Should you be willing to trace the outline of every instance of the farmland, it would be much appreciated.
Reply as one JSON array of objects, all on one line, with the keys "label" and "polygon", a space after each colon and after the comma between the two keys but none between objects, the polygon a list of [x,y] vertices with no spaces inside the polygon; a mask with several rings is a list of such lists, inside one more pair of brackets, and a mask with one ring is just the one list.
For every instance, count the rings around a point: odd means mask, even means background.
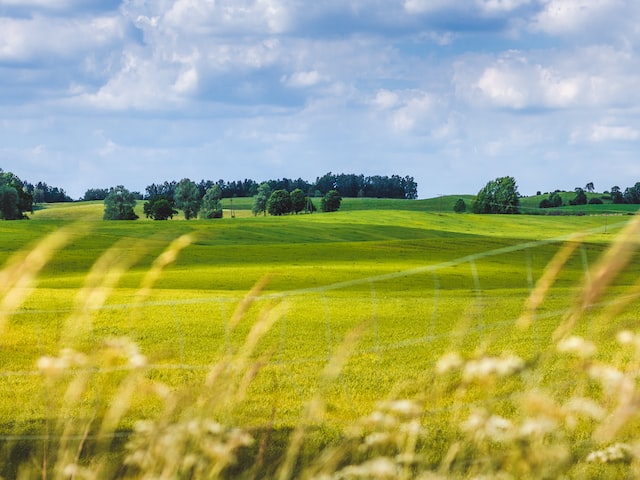
[{"label": "farmland", "polygon": [[[419,398],[428,403],[432,417],[450,407],[453,398],[432,387],[434,365],[446,352],[457,351],[467,358],[508,353],[530,362],[548,349],[554,330],[566,319],[598,260],[632,217],[619,215],[553,216],[531,215],[504,216],[443,213],[458,197],[424,201],[347,199],[338,213],[270,217],[250,216],[250,199],[234,199],[235,219],[226,210],[223,220],[191,220],[102,222],[102,203],[55,204],[36,211],[28,222],[1,222],[0,260],[10,265],[30,262],[15,253],[46,248],[45,236],[63,231],[62,243],[30,283],[12,288],[21,294],[19,305],[5,312],[0,359],[4,371],[0,385],[0,431],[8,438],[41,433],[51,415],[59,416],[65,408],[50,399],[51,391],[64,392],[65,384],[49,385],[35,369],[41,357],[54,358],[65,347],[90,356],[113,338],[131,340],[146,358],[145,381],[161,383],[174,391],[198,390],[219,360],[230,357],[258,367],[233,403],[221,407],[218,420],[252,430],[274,429],[288,431],[298,426],[310,401],[320,392],[324,404],[322,418],[312,420],[327,430],[318,442],[327,443],[339,430],[373,411],[383,399]],[[575,329],[580,335],[610,342],[612,328],[630,326],[636,311],[633,303],[604,325],[596,320],[635,280],[635,253],[628,260],[630,268],[622,269]],[[101,364],[84,400],[78,402],[77,411],[64,413],[82,418],[114,394],[123,372]],[[514,327],[526,308],[528,298],[553,258],[568,244],[575,245],[536,308],[536,323],[526,330]],[[161,402],[140,392],[134,395],[127,411],[112,429],[130,432],[138,418],[152,418],[161,411]],[[485,399],[486,391],[465,390],[461,411]],[[270,325],[242,358],[256,322]],[[538,381],[566,390],[565,379],[544,373]],[[336,358],[342,361],[339,373],[327,374],[327,368]],[[518,386],[510,383],[497,389],[508,397]],[[257,284],[262,285],[244,305],[241,301]]]}]

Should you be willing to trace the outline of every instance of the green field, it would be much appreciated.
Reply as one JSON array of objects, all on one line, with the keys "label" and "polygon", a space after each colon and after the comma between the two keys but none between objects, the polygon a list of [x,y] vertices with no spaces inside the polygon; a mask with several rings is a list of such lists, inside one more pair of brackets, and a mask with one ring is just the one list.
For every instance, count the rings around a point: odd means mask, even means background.
[{"label": "green field", "polygon": [[[274,217],[250,216],[251,199],[234,199],[235,218],[231,218],[227,203],[223,220],[192,220],[103,222],[101,202],[47,205],[23,222],[0,222],[0,260],[13,275],[0,286],[1,343],[0,430],[8,457],[22,444],[72,417],[97,436],[100,423],[88,418],[101,418],[125,382],[126,360],[101,357],[106,340],[125,337],[148,359],[142,376],[145,387],[130,393],[128,407],[109,428],[113,432],[130,432],[139,418],[154,418],[163,412],[162,401],[147,391],[160,382],[173,392],[201,392],[211,367],[228,358],[245,373],[232,372],[207,386],[220,401],[210,408],[219,422],[253,431],[258,439],[270,432],[288,432],[303,425],[313,431],[309,456],[343,435],[339,432],[378,408],[382,399],[419,398],[431,440],[425,463],[438,465],[456,437],[444,427],[479,405],[494,406],[504,415],[514,412],[523,384],[552,389],[560,398],[575,388],[564,375],[577,365],[551,362],[552,333],[568,318],[583,288],[601,280],[592,269],[633,217],[611,212],[612,205],[593,206],[582,216],[449,214],[458,195],[421,201],[345,199],[339,213]],[[615,331],[633,326],[639,310],[636,301],[611,317],[612,302],[635,288],[638,260],[634,250],[618,273],[580,316],[574,331],[599,343],[611,344]],[[443,355],[454,350],[467,359],[513,354],[536,367],[520,378],[478,389],[434,383],[434,366]],[[96,362],[77,399],[71,388],[84,370],[77,365],[53,380],[37,371],[38,359],[58,356],[62,348],[72,348]],[[525,330],[514,327],[526,309],[528,297],[552,260],[566,244],[576,245],[537,307],[534,324]],[[262,321],[270,325],[253,348],[246,346],[254,325]],[[578,452],[597,445],[587,441],[591,427],[580,424]],[[60,248],[47,253],[46,235],[64,232]],[[249,290],[265,281],[235,321],[234,314]],[[322,397],[322,415],[304,412],[316,396]],[[177,257],[161,266],[162,253],[174,249]],[[190,236],[179,252],[172,242],[185,235]],[[18,252],[39,252],[46,262],[22,255]],[[343,363],[338,373],[326,368],[333,362]],[[584,396],[596,386],[580,383]],[[73,407],[65,407],[64,399],[74,398]],[[236,392],[227,398],[217,388]],[[5,465],[4,476],[16,473]],[[603,358],[616,357],[604,350]]]}]

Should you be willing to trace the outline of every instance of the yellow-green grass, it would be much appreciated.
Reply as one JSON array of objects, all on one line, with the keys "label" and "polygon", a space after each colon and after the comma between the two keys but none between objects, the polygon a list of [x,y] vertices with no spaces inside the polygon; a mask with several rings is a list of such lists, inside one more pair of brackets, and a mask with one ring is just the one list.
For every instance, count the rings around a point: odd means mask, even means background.
[{"label": "yellow-green grass", "polygon": [[[365,325],[342,373],[325,392],[328,424],[339,429],[372,410],[381,399],[429,392],[430,370],[441,355],[452,349],[467,353],[511,351],[532,362],[549,345],[552,333],[567,314],[586,275],[628,217],[604,221],[602,217],[480,216],[381,208],[283,217],[226,217],[221,220],[104,222],[100,219],[102,208],[99,203],[56,205],[36,212],[29,222],[0,222],[1,262],[59,228],[72,224],[77,232],[38,274],[35,289],[9,318],[1,338],[0,427],[3,434],[37,433],[50,413],[47,392],[34,366],[42,355],[54,355],[65,346],[91,353],[105,338],[125,336],[136,342],[152,364],[148,375],[177,389],[201,384],[209,366],[226,353],[238,350],[262,310],[281,302],[283,311],[252,356],[263,366],[250,384],[247,399],[230,413],[227,422],[250,428],[294,428],[304,407],[318,388],[322,370],[349,332]],[[514,327],[534,286],[558,250],[567,242],[580,243],[556,277],[537,313],[536,324],[525,332]],[[91,266],[112,247],[119,252],[100,274],[123,265],[123,274],[110,289],[99,281],[92,292],[104,289],[106,301],[84,315],[77,315]],[[149,293],[139,291],[146,274],[170,242],[187,233],[194,239],[162,273]],[[269,280],[233,332],[228,324],[241,298],[266,275]],[[130,429],[135,419],[157,413],[158,404],[141,395],[120,428]],[[599,307],[594,305],[592,317],[577,329],[589,337],[603,330],[597,322]],[[433,393],[430,410],[450,414],[448,396]],[[634,268],[630,268],[610,291],[610,297],[635,282]],[[633,308],[616,318],[622,327],[634,319]],[[472,404],[483,392],[469,392],[463,405]],[[108,384],[114,372],[105,369],[97,378]],[[549,382],[562,383],[567,379],[550,377]]]}]

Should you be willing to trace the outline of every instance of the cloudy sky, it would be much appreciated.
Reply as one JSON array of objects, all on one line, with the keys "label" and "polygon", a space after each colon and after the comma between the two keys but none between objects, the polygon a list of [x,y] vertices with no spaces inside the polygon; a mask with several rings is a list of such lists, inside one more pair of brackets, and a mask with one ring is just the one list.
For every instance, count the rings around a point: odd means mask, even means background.
[{"label": "cloudy sky", "polygon": [[592,182],[599,191],[640,182],[640,1],[631,0],[0,0],[0,167],[27,180],[64,188],[75,199],[89,188],[121,185],[143,192],[147,184],[169,180],[299,178],[311,181],[327,172],[413,176],[418,183],[420,197],[477,192],[488,180],[505,175],[515,176],[522,194],[572,188]]}]

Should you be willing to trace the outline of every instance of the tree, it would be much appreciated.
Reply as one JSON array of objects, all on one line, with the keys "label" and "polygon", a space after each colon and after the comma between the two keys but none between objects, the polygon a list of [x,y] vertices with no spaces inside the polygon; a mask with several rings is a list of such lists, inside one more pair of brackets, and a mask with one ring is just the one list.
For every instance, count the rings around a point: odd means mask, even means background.
[{"label": "tree", "polygon": [[28,219],[26,212],[33,212],[33,196],[24,189],[24,182],[18,177],[10,172],[4,172],[0,167],[0,219],[13,220]]},{"label": "tree", "polygon": [[205,194],[202,200],[202,204],[201,217],[206,219],[223,218],[223,211],[221,203],[222,191],[221,187],[216,184],[206,190]]},{"label": "tree", "polygon": [[93,188],[86,190],[82,200],[86,201],[99,200],[104,200],[109,193],[108,189]]},{"label": "tree", "polygon": [[175,191],[175,197],[176,207],[183,211],[185,219],[188,220],[194,218],[196,219],[201,206],[201,199],[198,187],[195,183],[187,178],[183,178],[177,185]]},{"label": "tree", "polygon": [[549,202],[551,207],[559,207],[563,205],[563,200],[559,192],[555,191],[550,194],[549,198]]},{"label": "tree", "polygon": [[267,208],[267,203],[270,197],[271,193],[271,188],[267,182],[262,182],[259,186],[256,194],[254,198],[254,203],[252,208],[252,212],[254,216],[262,213],[266,216]]},{"label": "tree", "polygon": [[624,199],[623,195],[619,186],[613,186],[611,189],[610,196],[611,194],[612,203],[617,204],[622,204],[624,203]]},{"label": "tree", "polygon": [[104,201],[105,207],[103,218],[105,220],[134,220],[138,218],[134,211],[137,202],[134,195],[120,184],[119,186],[111,189]]},{"label": "tree", "polygon": [[585,189],[587,192],[592,193],[593,193],[595,189],[594,186],[593,182],[590,182],[586,184]]},{"label": "tree", "polygon": [[636,182],[634,186],[626,188],[623,195],[625,203],[632,204],[640,204],[640,182]]},{"label": "tree", "polygon": [[340,207],[342,198],[340,194],[337,190],[333,189],[328,191],[321,200],[321,210],[324,212],[333,212],[337,211]]},{"label": "tree", "polygon": [[0,185],[0,218],[7,220],[14,220],[21,219],[22,215],[18,207],[19,198],[17,190],[13,187],[8,185]]},{"label": "tree", "polygon": [[459,198],[454,205],[453,209],[455,213],[462,213],[466,211],[466,204],[462,198]]},{"label": "tree", "polygon": [[586,195],[583,189],[579,187],[575,188],[576,195],[570,202],[571,205],[586,205],[588,200]]},{"label": "tree", "polygon": [[472,205],[472,212],[480,214],[515,214],[519,213],[519,195],[516,182],[514,178],[509,176],[504,176],[488,182],[478,193]]},{"label": "tree", "polygon": [[283,189],[278,189],[271,194],[267,203],[268,214],[278,216],[292,212],[291,211],[291,198],[289,192]]},{"label": "tree", "polygon": [[151,218],[155,220],[166,220],[171,218],[179,212],[175,208],[175,203],[172,197],[169,197],[165,195],[152,195],[144,205],[144,212],[147,218]]},{"label": "tree", "polygon": [[297,188],[290,193],[291,205],[291,211],[297,214],[305,209],[306,201],[306,197],[304,193],[301,189]]}]

